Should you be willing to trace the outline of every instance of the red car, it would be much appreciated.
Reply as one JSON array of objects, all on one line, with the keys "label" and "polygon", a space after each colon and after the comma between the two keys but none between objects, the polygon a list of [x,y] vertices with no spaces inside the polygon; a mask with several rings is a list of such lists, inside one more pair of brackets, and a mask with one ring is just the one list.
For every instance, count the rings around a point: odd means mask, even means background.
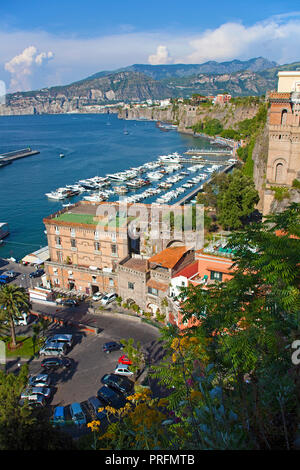
[{"label": "red car", "polygon": [[118,363],[129,365],[133,364],[132,363],[132,361],[130,361],[130,360],[126,355],[122,355],[118,360]]}]

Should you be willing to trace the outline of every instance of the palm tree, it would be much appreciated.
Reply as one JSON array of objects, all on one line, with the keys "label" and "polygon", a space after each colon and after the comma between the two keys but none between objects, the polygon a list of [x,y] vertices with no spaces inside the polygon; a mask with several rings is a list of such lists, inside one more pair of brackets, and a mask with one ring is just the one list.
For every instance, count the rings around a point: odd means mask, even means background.
[{"label": "palm tree", "polygon": [[14,321],[19,317],[21,312],[28,312],[30,308],[30,303],[28,295],[25,290],[25,289],[14,284],[13,284],[3,286],[0,290],[0,321],[8,321],[10,326],[11,334],[11,345],[15,348],[17,344],[16,343],[15,326]]}]

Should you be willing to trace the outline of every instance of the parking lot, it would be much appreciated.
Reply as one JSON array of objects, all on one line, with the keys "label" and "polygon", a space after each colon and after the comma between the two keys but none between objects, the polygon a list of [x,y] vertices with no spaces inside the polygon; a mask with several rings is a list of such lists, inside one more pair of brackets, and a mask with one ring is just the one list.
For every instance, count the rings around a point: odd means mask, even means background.
[{"label": "parking lot", "polygon": [[40,285],[41,281],[40,277],[34,278],[30,277],[30,273],[36,271],[36,268],[32,266],[13,262],[0,258],[0,276],[7,271],[14,271],[16,274],[16,276],[11,282],[21,287],[27,288],[31,288]]},{"label": "parking lot", "polygon": [[[126,317],[112,313],[101,316],[102,327],[99,334],[87,333],[75,327],[62,327],[57,324],[51,324],[47,332],[47,336],[58,333],[66,333],[74,335],[74,344],[67,356],[72,362],[71,367],[67,369],[59,369],[50,373],[51,377],[52,396],[47,405],[51,414],[53,408],[59,405],[68,407],[73,402],[81,403],[89,421],[94,419],[87,405],[88,398],[96,395],[101,385],[101,378],[108,373],[113,373],[119,358],[123,353],[122,351],[114,351],[108,354],[102,351],[102,346],[106,342],[132,338],[136,341],[141,341],[144,351],[148,354],[152,362],[156,362],[161,356],[162,350],[158,342],[159,330],[153,326],[143,323],[139,319]],[[42,357],[29,361],[29,374],[36,375],[42,371],[41,364]],[[7,372],[16,370],[19,362],[17,358],[6,363]],[[18,328],[18,334],[31,334],[31,325]]]}]

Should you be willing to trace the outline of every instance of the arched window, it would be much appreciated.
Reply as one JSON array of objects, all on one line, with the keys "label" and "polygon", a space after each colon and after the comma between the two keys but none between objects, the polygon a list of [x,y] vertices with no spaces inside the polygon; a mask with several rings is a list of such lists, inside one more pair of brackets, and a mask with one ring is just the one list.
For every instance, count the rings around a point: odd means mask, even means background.
[{"label": "arched window", "polygon": [[275,171],[275,182],[278,183],[283,183],[283,163],[277,163]]},{"label": "arched window", "polygon": [[284,109],[281,114],[281,125],[286,125],[287,119],[287,111],[288,110]]}]

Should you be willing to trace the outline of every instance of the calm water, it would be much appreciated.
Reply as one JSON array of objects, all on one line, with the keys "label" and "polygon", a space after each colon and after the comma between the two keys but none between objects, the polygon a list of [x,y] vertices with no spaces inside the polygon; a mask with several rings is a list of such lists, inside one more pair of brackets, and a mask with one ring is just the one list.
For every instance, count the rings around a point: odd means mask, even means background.
[{"label": "calm water", "polygon": [[[10,235],[0,247],[0,257],[14,257],[18,259],[47,244],[43,222],[44,217],[62,208],[62,202],[49,200],[44,194],[59,187],[74,183],[78,180],[95,176],[103,176],[107,173],[116,172],[154,160],[159,156],[175,152],[183,153],[189,148],[210,148],[208,140],[182,135],[175,131],[163,132],[156,127],[154,122],[140,121],[121,121],[115,115],[37,115],[35,116],[10,116],[0,117],[0,153],[28,147],[40,151],[40,154],[16,161],[9,165],[0,169],[0,222],[8,222],[10,229]],[[59,159],[59,153],[65,153],[65,158]],[[124,136],[124,128],[130,133]]]}]

